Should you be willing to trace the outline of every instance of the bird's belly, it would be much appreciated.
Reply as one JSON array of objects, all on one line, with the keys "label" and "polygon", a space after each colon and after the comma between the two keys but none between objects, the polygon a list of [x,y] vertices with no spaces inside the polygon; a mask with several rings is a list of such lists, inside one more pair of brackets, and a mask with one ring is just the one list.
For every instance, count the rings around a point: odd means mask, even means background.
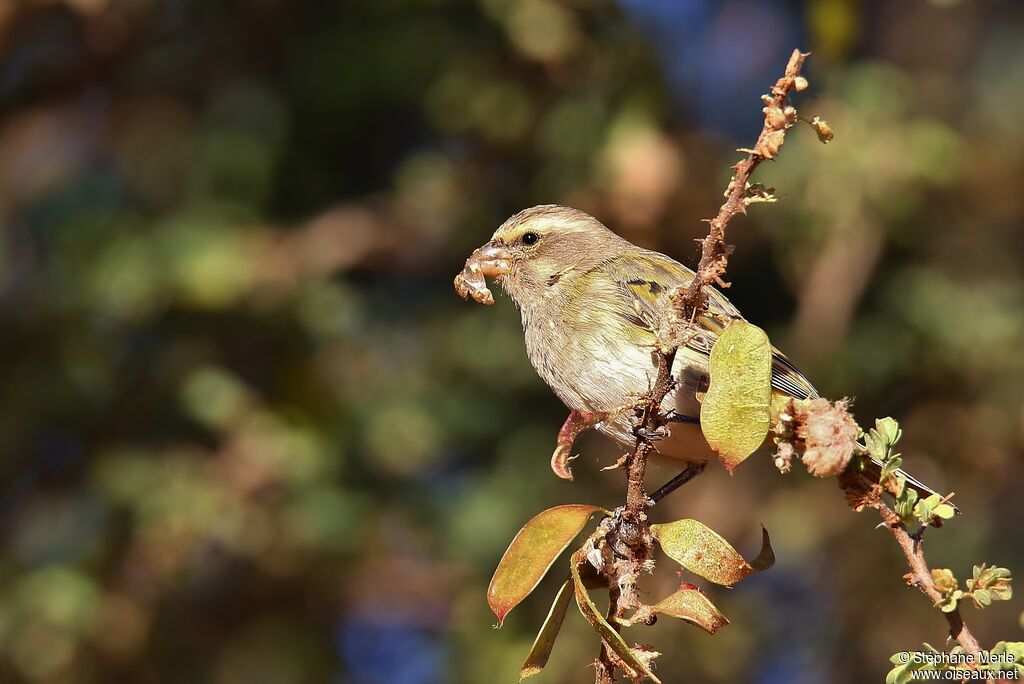
[{"label": "bird's belly", "polygon": [[570,408],[582,411],[615,411],[638,401],[651,389],[657,374],[657,366],[649,351],[627,344],[618,344],[613,339],[591,348],[576,349],[572,341],[561,347],[558,366],[552,367],[544,363],[533,363],[541,376]]},{"label": "bird's belly", "polygon": [[[538,373],[570,409],[592,412],[617,412],[642,399],[653,388],[658,372],[658,357],[650,347],[640,346],[627,340],[606,336],[584,346],[579,335],[560,335],[561,326],[536,325],[539,321],[534,320],[526,328],[527,348],[531,361]],[[673,367],[673,375],[677,380],[677,388],[663,403],[664,410],[672,410],[683,416],[700,417],[700,404],[695,393],[707,373],[707,357],[684,347],[678,351]],[[669,434],[655,442],[655,447],[662,456],[688,461],[706,461],[713,455],[697,424],[673,422],[668,427]],[[635,439],[632,433],[633,413],[627,409],[597,428],[626,449],[631,449]]]}]

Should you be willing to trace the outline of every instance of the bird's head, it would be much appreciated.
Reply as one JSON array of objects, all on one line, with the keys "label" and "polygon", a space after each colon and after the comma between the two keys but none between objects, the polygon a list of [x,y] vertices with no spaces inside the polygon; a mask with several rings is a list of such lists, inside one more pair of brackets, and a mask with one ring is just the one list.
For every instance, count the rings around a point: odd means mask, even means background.
[{"label": "bird's head", "polygon": [[583,273],[629,246],[627,242],[610,231],[594,217],[573,208],[556,205],[540,205],[520,212],[506,220],[495,232],[490,241],[474,252],[460,277],[472,279],[471,272],[481,281],[476,288],[460,289],[464,296],[470,294],[478,301],[489,303],[476,294],[481,292],[491,297],[478,275],[495,278],[521,309],[528,302],[539,301],[545,292],[577,274]]}]

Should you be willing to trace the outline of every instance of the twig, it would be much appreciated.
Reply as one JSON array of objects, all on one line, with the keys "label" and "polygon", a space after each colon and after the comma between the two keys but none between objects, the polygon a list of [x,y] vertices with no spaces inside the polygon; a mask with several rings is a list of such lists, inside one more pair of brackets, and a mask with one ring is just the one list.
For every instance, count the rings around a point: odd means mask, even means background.
[{"label": "twig", "polygon": [[[726,191],[726,199],[715,218],[709,220],[710,228],[708,237],[702,240],[702,254],[696,274],[686,290],[673,293],[680,321],[686,324],[707,307],[703,287],[716,284],[726,287],[722,280],[731,248],[725,242],[725,228],[736,215],[746,212],[746,204],[757,199],[751,197],[749,182],[752,173],[761,162],[775,156],[783,142],[785,131],[797,121],[796,111],[786,105],[788,94],[807,85],[798,74],[807,55],[795,49],[789,60],[784,74],[765,97],[764,124],[755,146],[735,167],[735,173]],[[627,485],[625,506],[620,511],[620,520],[607,537],[612,550],[623,562],[614,564],[604,574],[610,597],[608,621],[618,631],[619,621],[629,608],[633,592],[621,591],[624,567],[633,572],[651,557],[652,540],[646,511],[654,503],[644,490],[644,478],[648,457],[654,446],[650,437],[667,423],[661,408],[662,402],[675,386],[671,371],[677,348],[660,349],[657,378],[633,430],[637,437],[633,452],[626,457]],[[603,642],[596,665],[595,684],[612,684],[615,680],[615,658]]]},{"label": "twig", "polygon": [[[938,604],[942,599],[942,595],[936,588],[924,555],[921,537],[916,538],[908,532],[903,522],[896,513],[883,502],[879,501],[874,506],[879,512],[887,528],[893,535],[904,554],[911,571],[907,576],[908,584],[917,587],[932,601],[933,605]],[[969,653],[977,659],[981,650],[979,643],[964,622],[958,606],[944,614],[949,625],[950,638],[954,639]]]},{"label": "twig", "polygon": [[702,253],[696,275],[677,301],[681,320],[688,321],[706,308],[706,296],[703,291],[706,286],[715,285],[725,288],[729,285],[722,280],[732,247],[725,242],[725,227],[737,214],[746,214],[746,207],[750,200],[750,177],[763,160],[775,158],[784,140],[785,131],[798,121],[795,110],[787,105],[786,101],[791,92],[806,87],[806,81],[798,74],[808,54],[795,49],[789,59],[784,75],[775,84],[768,95],[764,96],[764,125],[754,148],[747,151],[747,156],[734,166],[735,172],[726,191],[726,200],[721,206],[716,216],[708,221],[710,225],[708,237],[700,240]]}]

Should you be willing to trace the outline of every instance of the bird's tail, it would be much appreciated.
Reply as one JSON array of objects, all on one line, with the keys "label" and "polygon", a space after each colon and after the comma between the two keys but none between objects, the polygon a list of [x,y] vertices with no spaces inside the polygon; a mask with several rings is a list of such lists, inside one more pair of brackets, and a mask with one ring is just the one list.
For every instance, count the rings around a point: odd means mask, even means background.
[{"label": "bird's tail", "polygon": [[[934,494],[939,494],[934,489],[921,482],[901,469],[896,471],[896,475],[905,478],[907,486],[918,493],[919,497],[925,498]],[[861,473],[872,481],[877,483],[881,475],[882,462],[872,457],[861,472]],[[946,502],[950,504],[958,515],[962,512],[953,502]]]}]

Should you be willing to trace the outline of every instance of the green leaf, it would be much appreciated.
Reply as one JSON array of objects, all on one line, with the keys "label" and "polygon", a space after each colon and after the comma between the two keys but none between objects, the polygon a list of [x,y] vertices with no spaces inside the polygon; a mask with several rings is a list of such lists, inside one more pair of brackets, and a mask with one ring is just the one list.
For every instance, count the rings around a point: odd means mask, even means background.
[{"label": "green leaf", "polygon": [[689,571],[718,584],[729,586],[751,574],[771,567],[775,560],[767,530],[763,528],[762,548],[756,559],[749,563],[722,537],[699,521],[684,519],[669,523],[651,525],[652,533],[666,554]]},{"label": "green leaf", "polygon": [[652,607],[653,612],[684,620],[701,628],[711,634],[715,633],[722,627],[729,624],[728,620],[701,590],[689,583],[684,583],[678,590]]},{"label": "green leaf", "polygon": [[487,596],[489,605],[497,617],[500,625],[510,611],[532,592],[556,559],[579,533],[593,514],[603,509],[596,506],[581,504],[567,504],[546,510],[534,517],[518,532],[503,556],[490,582]]},{"label": "green leaf", "polygon": [[943,497],[937,493],[931,495],[924,499],[917,502],[913,510],[913,515],[923,524],[930,524],[934,518],[949,519],[955,515],[955,509],[950,505],[942,501]]},{"label": "green leaf", "polygon": [[936,605],[942,612],[949,613],[956,609],[959,601],[964,596],[964,592],[958,589],[945,595]]},{"label": "green leaf", "polygon": [[546,665],[565,616],[569,604],[574,594],[572,579],[567,579],[557,594],[546,618],[540,629],[528,655],[522,665],[519,672],[520,681],[541,672]]},{"label": "green leaf", "polygon": [[[885,684],[910,684],[922,679],[917,673],[927,671],[941,671],[949,669],[948,665],[940,660],[936,662],[916,656],[916,652],[900,652],[892,656],[890,660],[895,666],[887,675]],[[940,652],[929,644],[925,643],[921,652],[931,655],[936,655]],[[958,647],[953,649],[954,653],[958,651]]]},{"label": "green leaf", "polygon": [[973,577],[966,582],[968,593],[974,601],[975,605],[980,608],[985,607],[995,600],[1009,600],[1012,596],[1012,580],[1011,573],[1008,569],[999,567],[989,567],[985,564],[973,567]]},{"label": "green leaf", "polygon": [[958,581],[950,569],[942,568],[936,568],[931,570],[931,576],[936,589],[941,593],[948,593],[958,589]]},{"label": "green leaf", "polygon": [[[883,463],[888,465],[889,461],[898,458],[899,454],[893,453],[892,447],[900,440],[902,432],[896,421],[890,417],[877,419],[875,425],[864,438],[866,447],[870,454]],[[883,470],[882,480],[896,472],[900,464]]]},{"label": "green leaf", "polygon": [[902,433],[897,421],[889,416],[881,419],[876,419],[876,428],[875,428],[889,446],[893,446],[900,440]]},{"label": "green leaf", "polygon": [[991,567],[987,567],[987,563],[973,568],[973,581],[979,585],[985,587],[989,587],[1002,582],[1008,582],[1012,579],[1010,570],[996,566]]},{"label": "green leaf", "polygon": [[661,681],[653,674],[645,663],[641,661],[620,635],[607,621],[589,596],[580,574],[579,565],[586,563],[585,558],[578,552],[574,555],[571,569],[575,592],[576,601],[580,611],[607,645],[634,673],[628,673],[633,680],[644,676],[648,677],[657,684]]},{"label": "green leaf", "polygon": [[932,519],[934,508],[940,504],[941,498],[940,494],[933,494],[923,499],[919,500],[914,507],[913,512],[915,516],[923,523],[927,523]]},{"label": "green leaf", "polygon": [[[913,653],[907,652],[901,652],[891,656],[890,661],[896,666],[887,675],[885,682],[888,684],[910,684],[916,681],[915,673],[927,668],[926,666],[916,663],[911,660]],[[909,659],[905,662],[903,658]]]},{"label": "green leaf", "polygon": [[880,483],[885,483],[889,478],[895,476],[901,467],[902,465],[902,459],[898,456],[894,456],[885,461],[881,469],[881,473],[879,479]]},{"label": "green leaf", "polygon": [[1010,600],[1012,597],[1012,586],[1007,583],[1005,584],[997,584],[988,589],[991,593],[994,600]]},{"label": "green leaf", "polygon": [[872,430],[864,436],[865,446],[869,453],[881,461],[886,449],[884,440],[879,436],[875,430]]},{"label": "green leaf", "polygon": [[908,522],[914,519],[914,512],[918,499],[918,494],[915,490],[905,486],[905,480],[900,478],[901,484],[904,485],[900,494],[896,499],[895,508],[895,512],[904,522]]},{"label": "green leaf", "polygon": [[712,347],[710,358],[710,385],[701,406],[700,419],[701,428],[708,443],[730,472],[757,449],[764,442],[770,427],[772,352],[768,338],[762,329],[738,319],[729,324]]},{"label": "green leaf", "polygon": [[994,672],[1013,671],[1017,673],[1017,679],[1024,678],[1024,642],[1010,642],[1000,641],[990,650],[989,669]]}]

